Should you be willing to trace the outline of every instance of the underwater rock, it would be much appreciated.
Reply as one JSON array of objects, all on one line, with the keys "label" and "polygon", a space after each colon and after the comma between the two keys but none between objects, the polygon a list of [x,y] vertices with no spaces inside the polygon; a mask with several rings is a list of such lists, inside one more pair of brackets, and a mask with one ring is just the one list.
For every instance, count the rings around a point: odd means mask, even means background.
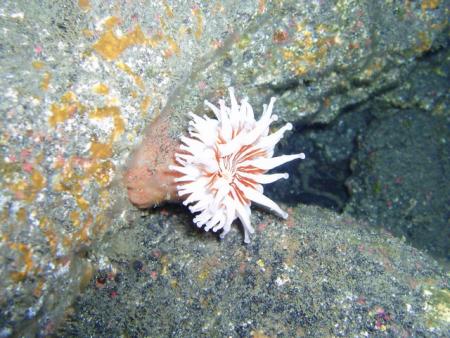
[{"label": "underwater rock", "polygon": [[447,143],[450,137],[449,124],[446,117],[431,116],[426,111],[402,110],[391,111],[392,116],[372,121],[366,134],[360,140],[358,150],[353,159],[353,173],[347,183],[351,194],[351,200],[346,210],[361,218],[369,219],[375,224],[381,225],[397,236],[404,237],[414,245],[442,258],[449,258],[450,246],[450,228],[448,224],[448,204],[450,173],[450,149]]},{"label": "underwater rock", "polygon": [[0,323],[2,336],[40,333],[49,334],[54,330],[65,309],[91,277],[95,265],[107,264],[96,260],[97,245],[102,243],[104,234],[127,227],[136,210],[129,205],[122,181],[122,172],[128,155],[143,138],[145,126],[158,116],[169,119],[168,137],[174,142],[185,131],[188,110],[204,113],[203,100],[223,97],[227,87],[233,85],[257,107],[273,96],[278,96],[280,122],[331,121],[340,110],[368,99],[371,95],[397,84],[403,72],[414,66],[414,59],[440,46],[445,35],[446,8],[441,1],[405,2],[339,1],[335,2],[307,1],[270,2],[266,1],[160,1],[113,3],[108,1],[82,0],[68,3],[51,1],[30,2],[21,0],[1,2],[0,87],[0,221]]},{"label": "underwater rock", "polygon": [[[176,209],[158,210],[108,239],[109,244],[101,247],[97,254],[110,262],[110,268],[97,273],[111,276],[103,289],[97,288],[93,279],[84,294],[80,296],[57,335],[62,337],[79,336],[218,336],[222,337],[277,336],[293,337],[304,336],[413,336],[444,337],[449,329],[449,278],[433,259],[389,234],[376,231],[367,225],[347,215],[341,215],[316,207],[304,206],[289,209],[289,218],[284,221],[265,212],[255,211],[251,217],[257,231],[250,244],[242,245],[244,234],[235,224],[226,238],[221,240],[217,234],[203,232],[190,222],[191,216]],[[143,268],[137,273],[132,264],[136,259],[143,263]],[[118,283],[113,276],[118,274],[122,277]]]}]

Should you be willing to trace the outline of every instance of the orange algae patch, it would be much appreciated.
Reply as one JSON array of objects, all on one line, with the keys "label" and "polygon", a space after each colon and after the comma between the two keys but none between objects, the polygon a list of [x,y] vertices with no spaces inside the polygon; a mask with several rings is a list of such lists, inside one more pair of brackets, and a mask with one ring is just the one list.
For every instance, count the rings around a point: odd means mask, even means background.
[{"label": "orange algae patch", "polygon": [[44,160],[45,156],[43,153],[41,153],[35,157],[35,163],[39,164],[40,163]]},{"label": "orange algae patch", "polygon": [[18,182],[9,186],[10,190],[15,193],[16,198],[23,200],[27,202],[32,202],[35,198],[37,193],[41,190],[46,186],[46,180],[44,176],[37,170],[33,168],[30,176],[28,181],[24,179],[19,180]]},{"label": "orange algae patch", "polygon": [[125,130],[125,124],[121,116],[119,108],[115,106],[109,106],[101,108],[96,108],[94,111],[90,112],[89,117],[92,119],[99,119],[111,117],[113,118],[114,126],[114,130],[111,136],[113,141],[116,141],[119,137]]},{"label": "orange algae patch", "polygon": [[44,75],[40,85],[40,88],[45,91],[47,91],[48,90],[51,78],[51,74],[48,72],[47,71]]},{"label": "orange algae patch", "polygon": [[86,174],[95,179],[97,183],[98,183],[100,187],[106,187],[111,181],[111,174],[115,168],[115,167],[111,161],[103,161],[101,162],[93,162],[92,164],[87,170]]},{"label": "orange algae patch", "polygon": [[90,1],[88,0],[78,0],[78,4],[81,9],[85,11],[86,11],[90,10],[91,6],[90,5]]},{"label": "orange algae patch", "polygon": [[112,60],[116,58],[129,46],[123,42],[120,38],[116,37],[114,33],[110,31],[105,32],[100,38],[93,46],[93,47],[100,55],[106,59]]},{"label": "orange algae patch", "polygon": [[439,5],[441,1],[439,0],[423,0],[422,3],[421,7],[423,11],[429,10],[430,9],[436,9]]},{"label": "orange algae patch", "polygon": [[23,268],[19,271],[12,272],[10,276],[14,282],[18,282],[23,281],[34,266],[32,256],[32,251],[28,244],[20,243],[10,243],[9,246],[11,250],[15,250],[21,253],[21,258],[19,262],[23,264]]},{"label": "orange algae patch", "polygon": [[84,211],[88,210],[89,206],[89,202],[81,195],[76,195],[75,198],[75,200],[79,208]]},{"label": "orange algae patch", "polygon": [[[70,193],[75,199],[81,210],[87,210],[88,204],[81,195],[83,190],[82,183],[90,180],[95,179],[101,187],[107,186],[111,180],[111,174],[115,168],[112,162],[108,160],[104,161],[98,161],[95,157],[91,160],[85,160],[85,163],[81,166],[84,172],[78,174],[79,170],[75,168],[77,160],[73,158],[66,163],[58,181],[53,188],[56,191]],[[110,145],[105,145],[106,147],[110,147]]]},{"label": "orange algae patch", "polygon": [[57,124],[65,121],[74,115],[76,112],[83,111],[84,107],[77,101],[77,96],[72,92],[70,91],[66,93],[61,97],[61,104],[53,103],[50,108],[52,114],[49,118],[49,122],[50,126],[55,127]]},{"label": "orange algae patch", "polygon": [[19,209],[16,214],[16,217],[18,221],[23,222],[26,220],[27,214],[25,208],[24,209],[23,207]]},{"label": "orange algae patch", "polygon": [[[75,228],[83,229],[85,227],[86,223],[83,224],[82,221],[81,214],[77,211],[72,211],[69,216],[70,220]],[[89,213],[88,214],[88,220],[90,216],[91,217]]]},{"label": "orange algae patch", "polygon": [[43,68],[45,64],[44,62],[36,60],[34,60],[33,62],[32,60],[32,65],[34,69],[39,70]]},{"label": "orange algae patch", "polygon": [[75,104],[71,105],[59,105],[55,103],[53,103],[50,108],[50,109],[53,114],[49,119],[49,122],[52,127],[55,127],[58,123],[63,122],[71,117],[77,110],[77,108]]},{"label": "orange algae patch", "polygon": [[43,289],[44,285],[45,284],[43,279],[42,279],[38,281],[38,285],[34,288],[33,292],[33,296],[38,297],[40,297],[42,294]]},{"label": "orange algae patch", "polygon": [[163,3],[166,15],[170,18],[172,18],[174,16],[172,7],[168,4],[166,0],[164,1],[163,2]]},{"label": "orange algae patch", "polygon": [[270,338],[270,336],[266,335],[262,330],[258,330],[256,331],[251,331],[251,333],[250,333],[252,338]]},{"label": "orange algae patch", "polygon": [[336,37],[330,37],[322,36],[327,33],[325,25],[319,25],[316,30],[317,37],[313,38],[313,32],[306,28],[304,24],[298,23],[296,26],[296,34],[291,46],[286,47],[281,50],[281,54],[283,58],[289,65],[292,71],[297,75],[303,75],[312,69],[317,67],[326,60],[326,56],[331,46],[337,44]]},{"label": "orange algae patch", "polygon": [[144,116],[146,114],[147,110],[151,103],[151,97],[149,96],[145,96],[142,101],[140,105],[141,114]]},{"label": "orange algae patch", "polygon": [[166,58],[168,58],[174,55],[175,53],[178,57],[180,53],[180,48],[176,42],[172,37],[168,36],[166,36],[166,40],[169,46],[170,47],[165,50],[164,49],[163,56]]},{"label": "orange algae patch", "polygon": [[418,34],[419,44],[416,48],[416,51],[420,52],[424,52],[429,51],[432,45],[432,42],[430,38],[426,32],[419,32]]},{"label": "orange algae patch", "polygon": [[79,208],[84,211],[88,210],[89,204],[82,195],[83,188],[81,184],[83,181],[84,177],[76,172],[74,168],[74,161],[72,160],[65,164],[63,171],[60,175],[59,181],[54,185],[53,190],[61,192],[66,192],[72,195]]},{"label": "orange algae patch", "polygon": [[70,219],[72,223],[75,227],[79,227],[81,223],[80,217],[80,213],[77,211],[71,211],[69,215],[69,219]]},{"label": "orange algae patch", "polygon": [[94,50],[104,58],[108,60],[115,60],[123,51],[131,46],[141,44],[145,44],[147,41],[140,27],[141,26],[136,26],[134,30],[121,37],[116,36],[112,30],[110,29],[105,32],[93,46]]},{"label": "orange algae patch", "polygon": [[206,282],[205,281],[209,276],[209,268],[201,270],[197,276],[198,281],[202,283]]},{"label": "orange algae patch", "polygon": [[93,215],[89,211],[85,214],[86,216],[84,221],[82,220],[81,215],[77,212],[73,213],[72,212],[70,217],[73,225],[78,229],[77,231],[68,236],[65,236],[62,243],[66,247],[73,247],[73,245],[77,245],[81,242],[87,242],[90,240],[89,235],[89,231],[93,222]]},{"label": "orange algae patch", "polygon": [[[95,235],[106,229],[105,217],[101,216],[95,223],[94,218],[90,211],[90,204],[83,196],[83,186],[94,179],[102,189],[106,187],[109,185],[114,167],[113,163],[108,160],[101,160],[98,158],[106,156],[109,151],[104,149],[110,149],[111,145],[94,142],[91,151],[93,158],[89,159],[78,158],[74,157],[65,163],[63,170],[57,182],[53,188],[55,191],[66,192],[72,196],[78,207],[78,210],[70,211],[69,218],[74,228],[78,230],[67,238],[67,236],[62,239],[62,245],[69,247],[81,241],[85,242],[90,240],[89,234],[93,225],[96,228]],[[103,190],[99,192],[100,197],[99,204],[105,209],[109,204],[109,194]],[[47,238],[51,236],[49,232]]]},{"label": "orange algae patch", "polygon": [[110,158],[112,155],[112,146],[111,144],[107,144],[96,142],[92,142],[91,145],[90,149],[91,155],[95,158],[99,158],[103,159]]},{"label": "orange algae patch", "polygon": [[73,194],[77,194],[81,192],[81,187],[80,182],[82,177],[74,171],[75,164],[73,159],[71,159],[65,163],[62,171],[59,175],[59,179],[53,187],[53,190],[60,192],[68,192]]},{"label": "orange algae patch", "polygon": [[115,16],[110,16],[103,22],[103,26],[107,29],[111,29],[117,25],[121,22],[121,19]]},{"label": "orange algae patch", "polygon": [[200,39],[203,33],[203,19],[202,14],[199,8],[194,8],[193,10],[192,8],[192,13],[196,19],[196,24],[194,33],[194,37],[198,40]]},{"label": "orange algae patch", "polygon": [[263,14],[266,10],[266,7],[265,0],[258,0],[258,12],[259,14]]},{"label": "orange algae patch", "polygon": [[102,83],[98,83],[93,86],[93,90],[96,94],[105,95],[109,93],[109,89],[107,85]]},{"label": "orange algae patch", "polygon": [[314,46],[314,42],[312,38],[312,34],[303,24],[299,23],[298,23],[296,27],[297,32],[301,33],[303,35],[302,39],[297,40],[297,42],[301,44],[302,47],[310,49],[311,48]]},{"label": "orange algae patch", "polygon": [[46,217],[43,217],[39,222],[39,226],[41,230],[47,239],[52,255],[55,255],[58,243],[58,241],[56,233],[51,229],[49,225],[50,223]]},{"label": "orange algae patch", "polygon": [[60,175],[60,179],[58,180],[53,188],[56,191],[62,192],[66,192],[72,195],[79,208],[84,211],[88,209],[89,204],[82,196],[82,191],[83,189],[81,184],[84,178],[83,175],[77,173],[75,167],[75,161],[72,159],[66,163],[61,174]]},{"label": "orange algae patch", "polygon": [[136,84],[140,89],[144,90],[145,88],[142,78],[134,72],[133,71],[128,65],[120,61],[116,63],[117,67],[118,67],[125,72],[131,76],[132,76]]},{"label": "orange algae patch", "polygon": [[281,43],[286,41],[288,38],[288,33],[286,31],[282,30],[277,30],[273,35],[273,41],[277,43]]},{"label": "orange algae patch", "polygon": [[38,171],[35,169],[33,169],[31,177],[31,183],[32,187],[35,191],[39,191],[41,190],[45,187],[46,183],[45,177]]}]

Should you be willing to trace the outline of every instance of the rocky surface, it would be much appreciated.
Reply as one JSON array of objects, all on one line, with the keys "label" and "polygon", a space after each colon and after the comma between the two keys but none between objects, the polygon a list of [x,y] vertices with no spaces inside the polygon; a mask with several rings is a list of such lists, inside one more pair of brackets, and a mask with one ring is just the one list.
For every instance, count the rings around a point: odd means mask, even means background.
[{"label": "rocky surface", "polygon": [[292,180],[269,187],[269,191],[287,203],[295,202],[319,205],[336,210],[345,210],[362,219],[370,221],[373,226],[381,226],[439,259],[448,261],[450,250],[450,228],[448,224],[450,186],[445,182],[449,181],[450,158],[448,142],[450,138],[450,126],[448,82],[450,78],[449,49],[439,48],[416,62],[415,67],[402,78],[401,85],[375,97],[371,100],[342,113],[336,120],[329,124],[297,125],[297,131],[282,142],[279,152],[288,153],[302,146],[309,160],[297,165],[287,166]]},{"label": "rocky surface", "polygon": [[366,336],[413,336],[444,337],[450,328],[448,279],[437,263],[427,256],[387,233],[382,233],[346,215],[339,216],[333,212],[315,207],[290,208],[289,220],[283,221],[264,212],[255,211],[251,221],[257,230],[249,245],[243,245],[243,234],[235,226],[225,240],[219,240],[217,235],[199,230],[191,223],[189,214],[179,208],[158,210],[132,224],[131,228],[121,230],[108,240],[109,244],[94,253],[95,259],[103,261],[103,268],[96,272],[85,292],[67,312],[64,327],[56,334],[63,337],[82,336],[150,336],[154,337],[205,336],[237,337]]},{"label": "rocky surface", "polygon": [[[307,127],[318,123],[327,124],[357,107],[402,86],[405,76],[422,60],[445,46],[447,35],[447,1],[304,1],[156,1],[116,3],[105,1],[78,0],[78,2],[30,1],[4,1],[0,6],[1,34],[0,57],[0,190],[0,334],[4,336],[25,332],[52,332],[60,316],[102,262],[86,258],[105,244],[104,235],[129,227],[134,211],[127,203],[120,183],[121,169],[132,148],[136,145],[147,122],[160,113],[171,118],[171,135],[176,139],[186,128],[186,113],[189,109],[204,114],[203,99],[215,102],[225,94],[228,86],[233,85],[241,96],[248,96],[254,107],[260,107],[271,96],[278,96],[277,113],[281,118]],[[409,102],[394,95],[388,100],[402,104]],[[447,101],[442,100],[440,110],[448,112]],[[406,87],[413,99],[416,87]]]},{"label": "rocky surface", "polygon": [[384,119],[373,124],[361,143],[361,148],[355,160],[354,174],[348,183],[352,194],[352,200],[349,209],[361,218],[370,219],[390,230],[398,236],[407,238],[416,245],[438,256],[448,258],[450,231],[448,224],[449,207],[448,200],[450,193],[449,181],[450,155],[448,142],[449,138],[449,125],[446,119],[429,117],[425,112],[397,111],[389,118]]},{"label": "rocky surface", "polygon": [[404,237],[416,246],[426,250],[437,257],[450,260],[450,234],[449,219],[450,173],[450,126],[448,82],[450,78],[449,50],[442,50],[419,62],[415,68],[401,86],[377,98],[370,107],[366,108],[373,118],[365,133],[358,138],[357,149],[352,159],[352,174],[347,183],[352,197],[347,209],[354,214],[381,225],[400,237]]}]

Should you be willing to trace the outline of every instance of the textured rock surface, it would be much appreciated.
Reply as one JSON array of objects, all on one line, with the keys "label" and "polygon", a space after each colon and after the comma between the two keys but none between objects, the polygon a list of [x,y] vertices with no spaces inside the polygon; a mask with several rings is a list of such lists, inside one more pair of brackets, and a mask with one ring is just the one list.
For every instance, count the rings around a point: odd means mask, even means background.
[{"label": "textured rock surface", "polygon": [[55,320],[78,292],[79,286],[90,280],[94,268],[86,256],[87,249],[101,241],[106,231],[114,232],[128,224],[130,210],[119,183],[121,167],[149,120],[160,113],[171,118],[171,137],[177,137],[185,128],[185,114],[189,109],[203,113],[203,99],[214,101],[225,93],[226,87],[233,85],[257,107],[273,95],[280,96],[278,111],[282,119],[306,123],[332,121],[338,113],[400,84],[404,73],[415,67],[415,59],[443,45],[447,20],[446,1],[308,1],[194,1],[190,2],[170,1],[117,2],[80,0],[72,2],[38,1],[3,1],[0,6],[1,33],[0,62],[0,190],[0,293],[0,324],[3,337],[22,330],[49,332],[54,328]]},{"label": "textured rock surface", "polygon": [[360,151],[355,159],[354,175],[348,183],[352,193],[352,201],[348,209],[362,218],[367,218],[389,229],[395,234],[407,238],[418,246],[442,257],[448,257],[450,246],[449,242],[450,232],[448,221],[449,212],[448,199],[450,192],[449,182],[450,154],[448,142],[450,138],[449,125],[447,119],[428,116],[426,112],[396,111],[391,117],[374,122],[361,143]]},{"label": "textured rock surface", "polygon": [[400,85],[374,97],[369,101],[344,112],[332,123],[298,127],[298,132],[290,135],[283,143],[280,152],[287,153],[300,148],[308,155],[308,160],[297,166],[288,166],[292,178],[287,182],[282,182],[269,188],[281,199],[287,203],[296,202],[321,205],[339,210],[344,209],[361,218],[370,221],[375,226],[381,226],[388,229],[398,236],[406,238],[413,245],[420,248],[441,259],[449,259],[450,249],[449,205],[448,201],[449,189],[450,156],[448,142],[450,138],[450,96],[448,90],[450,67],[449,49],[439,48],[418,60],[409,73],[402,77]]},{"label": "textured rock surface", "polygon": [[448,81],[450,80],[450,62],[448,48],[436,53],[419,62],[414,70],[399,87],[379,97],[366,109],[372,117],[367,129],[358,139],[356,151],[352,159],[352,174],[348,184],[352,197],[346,210],[387,228],[398,236],[406,238],[416,246],[426,250],[438,257],[449,259],[450,251],[449,202],[450,188],[448,183],[450,179],[450,125]]},{"label": "textured rock surface", "polygon": [[120,230],[97,254],[107,264],[97,273],[87,289],[67,315],[64,327],[57,332],[57,336],[208,336],[232,337],[267,336],[398,336],[444,336],[450,327],[448,279],[432,259],[388,234],[375,231],[348,216],[338,216],[332,212],[314,207],[303,207],[290,210],[291,217],[285,222],[263,212],[256,212],[251,219],[257,230],[250,245],[242,245],[243,235],[235,226],[226,239],[219,242],[217,235],[196,230],[195,226],[190,224],[190,215],[177,210],[157,212],[134,223],[132,228]]}]

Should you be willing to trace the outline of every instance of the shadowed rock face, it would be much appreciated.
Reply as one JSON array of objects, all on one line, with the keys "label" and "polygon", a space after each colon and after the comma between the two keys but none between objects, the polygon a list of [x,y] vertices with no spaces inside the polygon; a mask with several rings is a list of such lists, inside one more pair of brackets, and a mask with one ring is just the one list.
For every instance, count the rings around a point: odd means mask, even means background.
[{"label": "shadowed rock face", "polygon": [[[326,2],[304,1],[264,2],[217,1],[205,2],[153,1],[113,5],[106,1],[80,1],[71,4],[51,1],[4,1],[0,6],[2,21],[0,53],[0,190],[0,291],[0,323],[2,336],[17,334],[50,334],[81,287],[90,281],[95,270],[106,265],[107,257],[97,253],[122,227],[128,227],[135,210],[128,202],[127,187],[131,201],[142,208],[173,197],[173,188],[165,170],[181,134],[186,131],[186,114],[189,110],[204,115],[203,101],[224,97],[228,86],[233,85],[238,95],[247,96],[254,107],[260,107],[272,96],[278,96],[276,112],[281,119],[306,126],[316,123],[328,124],[342,114],[365,104],[399,86],[416,63],[444,45],[446,34],[444,1],[431,1],[398,3],[390,1],[348,1]],[[447,101],[420,101],[427,113],[448,112]],[[402,102],[397,96],[389,102]],[[141,178],[151,181],[143,186]]]},{"label": "shadowed rock face", "polygon": [[450,245],[450,229],[448,225],[448,200],[450,186],[446,183],[449,179],[450,158],[447,144],[450,134],[448,115],[447,73],[450,68],[448,49],[440,48],[419,59],[410,73],[404,76],[400,85],[375,97],[371,100],[344,111],[330,124],[298,125],[296,132],[283,142],[278,152],[285,153],[303,147],[309,159],[299,166],[287,166],[291,179],[269,187],[268,193],[287,203],[313,204],[336,210],[345,210],[362,219],[370,221],[373,226],[387,229],[397,236],[404,238],[414,246],[425,250],[436,258],[448,260]]},{"label": "shadowed rock face", "polygon": [[[449,179],[448,168],[450,167],[448,146],[444,140],[450,136],[448,123],[441,117],[429,117],[425,112],[405,111],[396,111],[393,116],[374,122],[364,139],[355,159],[354,175],[348,183],[352,192],[352,200],[348,209],[360,217],[370,217],[374,223],[382,224],[396,235],[403,236],[415,245],[441,257],[448,258],[450,231],[448,224],[448,213],[447,206],[450,189],[446,183]],[[398,147],[392,147],[393,143]]]},{"label": "shadowed rock face", "polygon": [[249,336],[258,332],[267,336],[341,336],[386,334],[390,336],[445,335],[447,325],[445,315],[448,279],[432,259],[388,234],[378,232],[347,215],[341,215],[315,207],[305,206],[291,209],[289,220],[283,221],[265,212],[255,211],[252,217],[257,230],[250,244],[242,245],[243,235],[236,225],[224,240],[218,241],[218,235],[197,230],[190,223],[191,215],[181,210],[155,212],[133,224],[132,228],[118,232],[100,254],[110,258],[110,266],[97,272],[83,296],[75,303],[73,315],[68,317],[58,336],[101,336],[125,334],[132,336],[187,336],[191,335],[220,336]]}]

